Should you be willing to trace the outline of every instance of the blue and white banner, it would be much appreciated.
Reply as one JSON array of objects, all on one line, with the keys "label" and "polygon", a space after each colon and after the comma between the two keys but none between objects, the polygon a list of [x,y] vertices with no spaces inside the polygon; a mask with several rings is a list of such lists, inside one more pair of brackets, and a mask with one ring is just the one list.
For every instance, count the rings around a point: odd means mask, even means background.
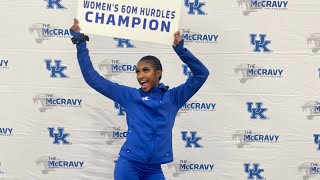
[{"label": "blue and white banner", "polygon": [[178,30],[180,15],[180,11],[182,2],[177,0],[174,1],[170,0],[120,0],[122,1],[114,0],[79,0],[78,9],[78,17],[83,33],[129,39],[171,45],[173,40],[173,33]]}]

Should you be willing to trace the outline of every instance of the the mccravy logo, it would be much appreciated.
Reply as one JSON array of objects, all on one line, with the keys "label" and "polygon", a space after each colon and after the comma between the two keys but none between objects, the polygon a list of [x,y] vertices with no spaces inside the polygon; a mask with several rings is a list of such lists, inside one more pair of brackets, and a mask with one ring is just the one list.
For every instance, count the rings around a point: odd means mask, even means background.
[{"label": "the mccravy logo", "polygon": [[184,40],[185,44],[196,43],[208,44],[209,43],[218,43],[219,34],[214,34],[204,33],[194,32],[190,29],[181,29],[180,31],[182,32],[182,36]]},{"label": "the mccravy logo", "polygon": [[3,170],[2,171],[2,167],[3,169],[2,164],[0,160],[0,177],[1,179],[3,174],[4,175],[5,174]]},{"label": "the mccravy logo", "polygon": [[275,68],[265,68],[261,66],[254,64],[241,64],[234,68],[235,75],[240,76],[240,81],[241,83],[245,83],[249,80],[257,78],[282,78],[284,75],[284,71],[283,69]]},{"label": "the mccravy logo", "polygon": [[259,143],[263,144],[278,143],[279,141],[279,137],[281,137],[277,134],[265,133],[258,133],[251,130],[236,130],[232,135],[232,139],[235,141],[240,141],[236,144],[238,148],[242,148],[246,145],[250,145],[252,143]]},{"label": "the mccravy logo", "polygon": [[181,160],[178,162],[167,163],[168,168],[171,172],[174,177],[178,177],[181,174],[195,172],[199,173],[203,173],[214,172],[214,167],[216,166],[212,163],[206,163],[192,162],[188,160]]},{"label": "the mccravy logo", "polygon": [[36,160],[37,167],[38,166],[42,167],[42,171],[41,169],[42,174],[47,174],[52,171],[54,171],[60,169],[72,170],[77,169],[83,169],[84,167],[84,161],[82,160],[63,160],[57,157],[45,156],[43,156],[39,158]]},{"label": "the mccravy logo", "polygon": [[181,171],[189,171],[206,172],[213,172],[214,170],[214,164],[201,163],[191,162],[190,162],[186,160],[180,160],[180,164],[179,169]]},{"label": "the mccravy logo", "polygon": [[320,51],[320,33],[314,33],[310,35],[307,39],[308,44],[313,44],[314,48],[313,46],[312,51],[314,53],[316,53]]},{"label": "the mccravy logo", "polygon": [[308,120],[311,120],[318,119],[314,117],[320,116],[320,101],[307,101],[306,103],[302,105],[302,108],[303,112],[307,112],[307,116],[306,116]]},{"label": "the mccravy logo", "polygon": [[13,136],[13,128],[9,128],[5,127],[4,129],[4,127],[0,127],[0,136]]},{"label": "the mccravy logo", "polygon": [[84,164],[84,161],[80,161],[66,160],[60,160],[55,157],[49,157],[48,162],[48,166],[49,168],[62,169],[82,169]]},{"label": "the mccravy logo", "polygon": [[111,145],[115,142],[118,142],[123,139],[126,139],[127,135],[127,131],[123,131],[120,127],[115,127],[111,128],[105,128],[102,130],[100,132],[101,137],[106,138],[106,144]]},{"label": "the mccravy logo", "polygon": [[1,59],[0,60],[0,69],[9,69],[9,60]]},{"label": "the mccravy logo", "polygon": [[180,116],[182,114],[195,111],[216,111],[216,103],[212,102],[208,102],[194,101],[189,101],[182,105],[182,106],[179,110],[177,114],[177,116]]},{"label": "the mccravy logo", "polygon": [[125,63],[119,60],[111,60],[105,59],[107,60],[103,60],[100,64],[99,62],[98,67],[101,72],[105,78],[109,78],[115,75],[118,75],[122,73],[135,73],[136,69],[137,68],[135,64],[131,64]]},{"label": "the mccravy logo", "polygon": [[53,94],[46,94],[38,93],[33,99],[34,104],[37,106],[40,112],[45,112],[49,109],[53,109],[55,107],[71,108],[75,107],[80,108],[82,107],[82,99],[78,98],[72,98],[60,97]]},{"label": "the mccravy logo", "polygon": [[270,0],[269,0],[238,0],[238,6],[241,7],[245,7],[245,10],[243,11],[243,15],[246,16],[250,15],[250,13],[259,11],[263,9],[268,10],[273,10],[277,11],[282,10],[287,10],[288,8],[288,3],[289,1]]},{"label": "the mccravy logo", "polygon": [[69,29],[60,28],[56,26],[53,26],[49,24],[40,23],[36,23],[29,27],[29,30],[30,34],[34,36],[35,38],[36,43],[41,43],[45,40],[48,40],[52,38],[71,38]]},{"label": "the mccravy logo", "polygon": [[299,174],[300,172],[304,173],[302,177],[302,180],[314,180],[319,179],[320,175],[320,163],[316,162],[302,162],[298,167]]},{"label": "the mccravy logo", "polygon": [[201,102],[191,101],[186,103],[181,107],[180,111],[182,112],[193,111],[215,111],[216,109],[216,103],[208,102]]},{"label": "the mccravy logo", "polygon": [[290,1],[276,0],[251,0],[251,4],[250,4],[252,8],[256,9],[260,9],[277,10],[286,10],[288,7],[288,2]]},{"label": "the mccravy logo", "polygon": [[279,142],[279,135],[275,134],[255,134],[250,131],[246,131],[244,137],[244,141],[253,142],[271,143],[275,143]]}]

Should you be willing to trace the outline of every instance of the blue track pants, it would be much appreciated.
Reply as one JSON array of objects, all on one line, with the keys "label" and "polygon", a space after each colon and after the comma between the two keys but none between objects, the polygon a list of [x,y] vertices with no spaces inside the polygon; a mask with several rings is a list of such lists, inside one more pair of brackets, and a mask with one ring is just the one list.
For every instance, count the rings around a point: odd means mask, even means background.
[{"label": "blue track pants", "polygon": [[120,156],[119,157],[116,163],[114,173],[114,179],[117,180],[165,180],[165,178],[161,168],[161,164],[150,164],[142,163],[126,159]]}]

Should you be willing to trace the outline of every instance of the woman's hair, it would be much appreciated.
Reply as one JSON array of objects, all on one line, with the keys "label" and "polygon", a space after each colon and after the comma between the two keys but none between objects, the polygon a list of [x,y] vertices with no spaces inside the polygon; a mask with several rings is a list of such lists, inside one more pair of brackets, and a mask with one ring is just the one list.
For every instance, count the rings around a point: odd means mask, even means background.
[{"label": "woman's hair", "polygon": [[147,56],[145,56],[141,58],[139,62],[144,61],[148,62],[148,63],[152,64],[153,68],[154,66],[155,71],[160,70],[161,72],[160,77],[159,75],[158,79],[161,80],[162,72],[162,66],[160,61],[157,57],[149,55]]}]

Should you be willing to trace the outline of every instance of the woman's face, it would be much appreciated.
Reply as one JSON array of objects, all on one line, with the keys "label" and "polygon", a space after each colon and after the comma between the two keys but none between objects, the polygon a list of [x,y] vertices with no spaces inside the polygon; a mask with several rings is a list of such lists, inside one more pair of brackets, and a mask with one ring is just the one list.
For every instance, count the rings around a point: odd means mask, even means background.
[{"label": "woman's face", "polygon": [[158,86],[159,84],[159,78],[157,78],[161,75],[161,71],[160,70],[156,71],[153,65],[150,63],[146,61],[140,61],[137,65],[136,76],[137,74],[137,79],[141,87],[144,92],[149,92],[154,86]]}]

